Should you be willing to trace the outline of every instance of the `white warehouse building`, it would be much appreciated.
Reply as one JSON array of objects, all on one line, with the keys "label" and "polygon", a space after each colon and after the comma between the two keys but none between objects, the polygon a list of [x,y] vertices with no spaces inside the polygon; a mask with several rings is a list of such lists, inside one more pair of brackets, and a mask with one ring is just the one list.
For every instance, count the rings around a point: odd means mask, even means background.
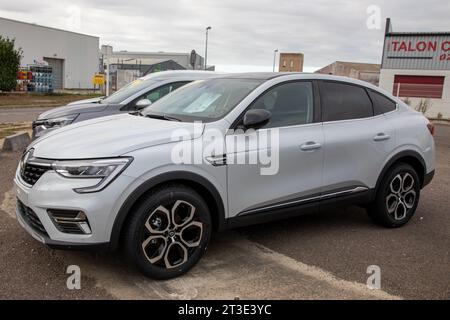
[{"label": "white warehouse building", "polygon": [[3,18],[0,17],[0,35],[11,39],[14,38],[16,48],[22,48],[23,52],[23,56],[21,62],[21,66],[25,67],[37,63],[46,63],[53,68],[53,88],[57,90],[62,89],[89,89],[93,88],[92,79],[93,75],[99,71],[99,38],[97,37],[54,28]]},{"label": "white warehouse building", "polygon": [[450,119],[450,32],[392,32],[391,20],[387,18],[379,86],[404,100],[409,100],[410,106],[425,113],[428,118],[441,118]]}]

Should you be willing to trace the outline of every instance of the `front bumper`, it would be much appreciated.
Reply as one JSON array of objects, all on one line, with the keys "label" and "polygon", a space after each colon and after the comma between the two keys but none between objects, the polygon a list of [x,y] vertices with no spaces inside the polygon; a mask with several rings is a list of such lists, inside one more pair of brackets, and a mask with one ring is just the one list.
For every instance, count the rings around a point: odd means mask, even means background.
[{"label": "front bumper", "polygon": [[[107,188],[100,192],[84,194],[78,194],[72,189],[91,185],[96,183],[89,179],[71,179],[65,178],[53,171],[49,171],[43,174],[35,184],[31,187],[26,186],[22,181],[17,170],[14,181],[17,200],[25,207],[32,211],[38,219],[44,230],[37,228],[17,205],[16,212],[17,218],[22,227],[35,239],[53,248],[78,249],[84,249],[88,248],[103,249],[107,248],[110,241],[112,229],[124,191],[132,183],[132,178],[122,175],[118,176]],[[61,210],[78,210],[85,213],[90,224],[91,234],[73,234],[60,231],[47,211],[48,209]]]}]

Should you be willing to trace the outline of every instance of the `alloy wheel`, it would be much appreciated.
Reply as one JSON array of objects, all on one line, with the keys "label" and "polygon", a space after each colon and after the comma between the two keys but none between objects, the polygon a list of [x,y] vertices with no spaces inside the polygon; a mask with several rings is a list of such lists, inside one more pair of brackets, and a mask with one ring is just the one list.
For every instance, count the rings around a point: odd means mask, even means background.
[{"label": "alloy wheel", "polygon": [[203,224],[196,213],[196,207],[187,201],[178,200],[168,205],[161,205],[151,212],[146,221],[143,238],[141,246],[146,259],[152,264],[163,268],[170,269],[178,267],[187,262],[193,253],[200,245],[203,232]]},{"label": "alloy wheel", "polygon": [[396,175],[391,181],[389,185],[388,192],[386,199],[386,207],[389,214],[396,220],[403,220],[407,215],[409,211],[413,208],[416,201],[416,192],[414,189],[415,180],[411,174],[406,172],[403,172]]}]

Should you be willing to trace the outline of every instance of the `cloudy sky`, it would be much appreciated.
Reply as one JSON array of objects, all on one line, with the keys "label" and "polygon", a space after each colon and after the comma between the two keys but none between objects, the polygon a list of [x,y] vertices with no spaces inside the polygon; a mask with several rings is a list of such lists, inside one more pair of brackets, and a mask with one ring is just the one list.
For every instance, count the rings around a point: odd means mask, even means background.
[{"label": "cloudy sky", "polygon": [[450,1],[446,0],[351,0],[311,0],[307,1],[285,0],[123,0],[42,0],[38,1],[24,0],[18,1],[0,0],[0,17],[13,19],[100,36],[100,44],[111,44],[115,50],[191,52],[192,48],[204,56],[205,27],[211,26],[208,50],[208,64],[215,64],[218,71],[272,71],[273,49],[288,52],[303,52],[305,56],[305,71],[312,71],[336,60],[380,63],[381,56],[385,17],[392,17],[394,31],[450,31]]}]

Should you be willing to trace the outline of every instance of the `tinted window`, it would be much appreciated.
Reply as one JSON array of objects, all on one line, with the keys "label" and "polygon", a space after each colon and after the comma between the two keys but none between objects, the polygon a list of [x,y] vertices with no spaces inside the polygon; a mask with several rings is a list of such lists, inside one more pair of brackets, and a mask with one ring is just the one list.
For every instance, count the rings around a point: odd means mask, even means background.
[{"label": "tinted window", "polygon": [[371,99],[373,103],[373,106],[375,115],[377,115],[393,111],[396,109],[396,103],[391,100],[383,95],[371,90],[368,90]]},{"label": "tinted window", "polygon": [[322,110],[322,115],[323,121],[335,121],[340,120],[364,118],[373,116],[372,104],[366,91],[361,87],[333,82],[320,82],[320,87]]},{"label": "tinted window", "polygon": [[101,103],[110,104],[119,104],[128,98],[144,89],[153,85],[156,81],[152,79],[143,80],[142,78],[129,83],[108,97],[102,100]]},{"label": "tinted window", "polygon": [[139,100],[144,98],[149,100],[153,103],[160,99],[161,98],[189,82],[175,82],[177,83],[173,83],[167,84],[153,90],[152,90],[141,97],[140,96]]},{"label": "tinted window", "polygon": [[252,104],[251,109],[264,109],[271,112],[271,119],[265,128],[279,127],[304,124],[313,122],[313,108],[314,110],[312,83],[308,82],[292,82],[276,86],[257,98]]}]

